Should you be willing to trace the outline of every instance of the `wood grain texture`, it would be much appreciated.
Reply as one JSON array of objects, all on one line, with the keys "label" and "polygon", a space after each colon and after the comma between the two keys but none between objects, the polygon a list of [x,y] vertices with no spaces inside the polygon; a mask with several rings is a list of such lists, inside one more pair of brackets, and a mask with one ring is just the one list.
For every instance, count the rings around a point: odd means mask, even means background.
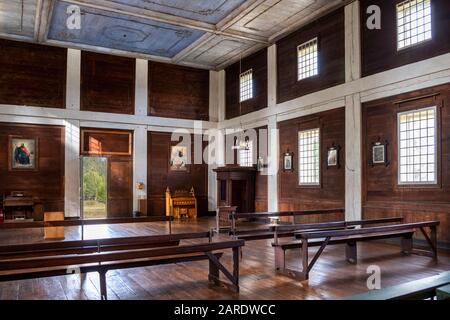
[{"label": "wood grain texture", "polygon": [[[428,41],[409,48],[397,51],[396,3],[402,2],[403,0],[388,1],[380,0],[361,0],[361,20],[363,24],[362,32],[361,36],[362,40],[362,75],[367,76],[401,66],[450,52],[450,35],[449,31],[450,2],[446,0],[435,0],[431,1],[432,14],[432,39]],[[371,5],[378,5],[381,9],[381,30],[370,30],[364,26],[369,15],[366,14],[367,7]]]},{"label": "wood grain texture", "polygon": [[[279,211],[317,209],[339,208],[344,207],[345,191],[345,109],[343,108],[333,110],[324,112],[279,123],[280,146],[279,197]],[[314,128],[320,128],[320,182],[320,186],[298,186],[298,174],[298,131],[312,129]],[[327,149],[334,144],[341,147],[339,155],[340,167],[331,167],[327,168]],[[334,215],[327,215],[323,217],[318,216],[301,218],[297,221],[312,222],[319,222],[333,220],[343,219],[343,214],[339,213]],[[283,171],[283,154],[286,152],[293,152],[293,171]]]},{"label": "wood grain texture", "polygon": [[[345,82],[345,71],[344,10],[341,8],[319,19],[278,41],[277,46],[277,102],[280,103],[317,91],[325,89]],[[302,44],[316,37],[318,38],[318,56],[319,74],[315,76],[298,81],[298,62],[297,47]]]},{"label": "wood grain texture", "polygon": [[[363,218],[370,218],[381,217],[394,214],[404,216],[407,222],[432,219],[441,221],[441,226],[438,230],[438,240],[450,242],[450,235],[448,231],[450,227],[450,140],[450,113],[449,109],[450,97],[450,84],[421,90],[363,104]],[[397,112],[429,106],[431,104],[438,105],[438,166],[438,184],[426,186],[398,186],[397,170]],[[369,163],[370,151],[370,144],[380,139],[388,141],[387,155],[390,162],[389,166],[377,165],[372,167]]]},{"label": "wood grain texture", "polygon": [[148,115],[152,116],[209,121],[209,71],[180,66],[154,62],[149,62],[148,84],[149,88],[148,95]]},{"label": "wood grain texture", "polygon": [[[226,105],[225,116],[227,120],[235,117],[253,112],[267,107],[267,47],[250,56],[245,58],[240,62],[235,63],[225,69],[226,75]],[[240,115],[240,74],[250,69],[252,69],[253,85],[253,98],[242,102],[241,111]]]},{"label": "wood grain texture", "polygon": [[[24,191],[40,199],[43,203],[45,211],[64,211],[64,159],[65,155],[64,144],[64,128],[59,126],[50,126],[10,124],[4,123],[0,123],[0,182],[0,195],[9,194],[13,191]],[[38,170],[34,171],[9,171],[8,160],[10,153],[8,149],[8,138],[10,135],[19,136],[23,136],[27,138],[36,138],[38,141]]]},{"label": "wood grain texture", "polygon": [[80,145],[81,154],[88,155],[111,155],[126,156],[133,157],[133,134],[131,131],[117,130],[104,130],[98,129],[82,128],[81,131]]},{"label": "wood grain texture", "polygon": [[22,105],[42,107],[61,108],[65,108],[66,77],[67,49],[6,40],[0,39],[0,104]]},{"label": "wood grain texture", "polygon": [[[176,190],[188,190],[193,186],[197,200],[197,215],[202,216],[208,213],[208,181],[207,164],[188,165],[189,169],[188,172],[183,172],[169,171],[170,151],[170,147],[178,144],[178,141],[171,141],[171,133],[148,132],[148,167],[147,204],[148,208],[147,212],[149,216],[156,215],[165,215],[165,191],[168,186],[173,193]],[[192,147],[191,159],[193,159],[193,152],[194,148]],[[192,145],[194,141],[193,136],[191,136]],[[206,142],[203,142],[203,146],[206,147]]]},{"label": "wood grain texture", "polygon": [[81,110],[89,111],[129,114],[134,114],[135,88],[135,59],[82,51],[81,58]]}]

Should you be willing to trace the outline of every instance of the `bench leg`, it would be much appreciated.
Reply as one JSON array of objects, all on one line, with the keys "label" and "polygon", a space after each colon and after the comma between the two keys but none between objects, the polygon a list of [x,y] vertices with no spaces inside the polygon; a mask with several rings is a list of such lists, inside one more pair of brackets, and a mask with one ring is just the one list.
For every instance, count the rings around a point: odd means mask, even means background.
[{"label": "bench leg", "polygon": [[346,245],[346,259],[349,263],[356,264],[357,260],[357,243],[355,242],[347,242]]},{"label": "bench leg", "polygon": [[308,246],[308,241],[305,239],[303,239],[302,242],[302,247],[301,251],[302,259],[302,270],[299,276],[301,280],[308,280],[309,278],[309,265]]},{"label": "bench leg", "polygon": [[402,251],[403,253],[409,255],[412,253],[413,249],[413,240],[412,236],[408,236],[410,237],[404,237],[401,239],[401,243]]},{"label": "bench leg", "polygon": [[216,264],[214,264],[212,260],[209,260],[209,273],[208,278],[210,282],[216,284],[214,285],[219,285],[220,281],[220,276],[219,269]]},{"label": "bench leg", "polygon": [[100,292],[101,300],[107,300],[107,291],[106,276],[107,270],[99,270],[100,288]]},{"label": "bench leg", "polygon": [[281,270],[281,271],[285,270],[286,265],[285,264],[285,250],[284,250],[280,247],[274,247],[275,261],[275,269],[277,270]]}]

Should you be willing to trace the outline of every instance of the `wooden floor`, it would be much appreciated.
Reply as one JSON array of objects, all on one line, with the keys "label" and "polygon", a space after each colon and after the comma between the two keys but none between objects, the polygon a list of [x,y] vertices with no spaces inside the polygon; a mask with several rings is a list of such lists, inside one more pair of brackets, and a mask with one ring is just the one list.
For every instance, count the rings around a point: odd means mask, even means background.
[{"label": "wooden floor", "polygon": [[[450,256],[440,252],[438,263],[433,262],[430,258],[415,255],[404,256],[400,253],[399,246],[376,242],[358,244],[359,261],[357,265],[348,264],[344,258],[344,246],[331,246],[326,249],[312,270],[309,282],[299,282],[275,273],[273,251],[269,240],[246,242],[240,269],[240,294],[234,294],[226,289],[210,286],[207,280],[208,261],[204,261],[170,265],[112,271],[107,274],[108,292],[108,299],[289,299],[334,299],[367,291],[366,282],[368,265],[378,265],[381,269],[381,286],[385,287],[434,275],[450,269]],[[75,275],[0,283],[0,299],[99,299],[98,277],[97,273],[89,273],[81,283],[79,275]],[[84,227],[84,239],[160,234],[168,232],[168,224],[164,222],[123,225],[95,226]],[[0,244],[6,244],[37,242],[42,241],[43,234],[41,229],[25,229],[21,230],[0,230]],[[178,232],[206,230],[214,225],[213,218],[203,218],[195,222],[174,222],[173,231]],[[300,258],[299,251],[293,249],[287,256],[288,266],[299,268]],[[80,239],[80,228],[66,228],[66,240]],[[228,252],[222,259],[227,265],[231,265],[231,256]],[[311,248],[311,255],[318,248]]]}]

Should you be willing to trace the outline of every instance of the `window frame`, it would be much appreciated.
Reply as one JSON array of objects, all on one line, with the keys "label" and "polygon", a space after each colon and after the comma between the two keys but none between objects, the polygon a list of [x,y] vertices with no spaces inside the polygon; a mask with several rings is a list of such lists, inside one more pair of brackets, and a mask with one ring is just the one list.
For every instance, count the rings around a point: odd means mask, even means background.
[{"label": "window frame", "polygon": [[[298,151],[297,162],[298,169],[297,178],[297,187],[302,188],[322,188],[322,153],[321,146],[322,148],[321,140],[321,136],[322,132],[320,123],[319,125],[308,128],[297,129],[297,153]],[[312,131],[314,130],[318,130],[318,182],[310,183],[302,183],[300,180],[301,171],[300,158],[301,160],[300,153],[300,132]]]},{"label": "window frame", "polygon": [[398,6],[403,3],[410,1],[411,0],[400,0],[402,1],[397,1],[395,4],[395,22],[396,44],[396,49],[397,53],[400,53],[406,50],[410,49],[415,48],[418,46],[424,45],[428,42],[432,41],[433,39],[433,25],[432,4],[432,0],[430,0],[430,21],[431,27],[430,31],[431,33],[431,37],[429,38],[413,44],[406,45],[401,48],[399,46],[399,26],[398,21],[399,23],[398,12]]},{"label": "window frame", "polygon": [[[239,74],[239,103],[242,103],[253,99],[254,97],[254,86],[253,69],[251,68]],[[249,97],[243,100],[242,97],[242,77],[246,75],[251,73],[250,87],[249,93]]]},{"label": "window frame", "polygon": [[[303,81],[309,79],[311,79],[320,75],[319,58],[319,38],[320,37],[316,36],[309,40],[304,42],[300,44],[296,47],[296,56],[297,64],[296,62],[297,68],[297,82]],[[308,44],[315,41],[316,43],[317,51],[317,73],[313,75],[300,79],[299,78],[300,69],[299,66],[299,48]]]},{"label": "window frame", "polygon": [[[250,168],[254,166],[254,156],[253,141],[250,139],[249,138],[248,142],[250,146],[249,150],[238,149],[238,163],[240,167],[249,168]],[[251,153],[250,154],[250,158],[251,162],[250,165],[243,165],[241,162],[241,152],[244,151]]]}]

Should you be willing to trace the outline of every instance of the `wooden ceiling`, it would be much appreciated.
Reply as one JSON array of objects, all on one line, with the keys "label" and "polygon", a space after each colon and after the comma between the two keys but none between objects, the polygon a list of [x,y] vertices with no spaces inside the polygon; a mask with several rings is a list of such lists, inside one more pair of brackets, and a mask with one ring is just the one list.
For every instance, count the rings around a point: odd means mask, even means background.
[{"label": "wooden ceiling", "polygon": [[[270,44],[291,31],[342,5],[346,0],[143,0],[0,0],[0,37],[127,56],[216,70],[222,69],[228,65]],[[72,5],[79,6],[81,13],[81,26],[80,30],[68,28],[66,22],[69,16],[68,9]]]}]

